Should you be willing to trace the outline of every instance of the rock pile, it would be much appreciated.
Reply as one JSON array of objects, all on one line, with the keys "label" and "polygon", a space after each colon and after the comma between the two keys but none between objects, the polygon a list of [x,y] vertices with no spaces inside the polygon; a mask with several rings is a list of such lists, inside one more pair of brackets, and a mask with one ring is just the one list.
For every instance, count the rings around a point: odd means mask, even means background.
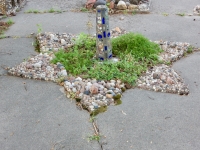
[{"label": "rock pile", "polygon": [[166,65],[163,64],[159,66],[155,66],[151,68],[142,76],[137,80],[137,87],[148,90],[150,90],[158,92],[162,92],[173,93],[183,95],[187,95],[189,94],[189,90],[187,86],[184,84],[182,79],[181,78],[173,69]]},{"label": "rock pile", "polygon": [[[150,0],[107,0],[108,5],[109,3],[109,8],[111,9],[110,13],[117,13],[122,11],[120,10],[124,11],[124,10],[132,12],[135,11],[149,11],[150,5]],[[106,0],[87,0],[86,4],[86,8],[91,9],[91,8],[95,8],[99,5],[106,5]]]},{"label": "rock pile", "polygon": [[190,48],[191,45],[189,43],[179,42],[162,41],[155,41],[155,43],[159,44],[161,49],[164,51],[164,52],[160,54],[159,59],[165,62],[174,62],[178,60],[183,57],[185,53],[187,53]]},{"label": "rock pile", "polygon": [[55,64],[51,64],[50,61],[52,60],[53,56],[46,53],[42,54],[41,52],[40,54],[30,58],[27,60],[26,60],[17,66],[9,69],[8,72],[10,75],[14,75],[16,76],[23,77],[31,79],[43,80],[57,82],[58,79],[62,77],[66,77],[67,76],[67,72],[62,64],[59,63]]},{"label": "rock pile", "polygon": [[120,80],[114,81],[116,80],[106,81],[99,81],[95,79],[83,79],[79,77],[75,78],[71,78],[73,77],[69,78],[64,82],[64,87],[66,91],[67,97],[70,98],[76,99],[76,101],[81,103],[83,108],[85,108],[91,112],[101,107],[106,106],[113,105],[117,103],[116,101],[120,99],[122,94],[122,91],[125,90],[125,85]]},{"label": "rock pile", "polygon": [[[44,53],[51,52],[56,52],[60,49],[66,49],[74,45],[74,39],[78,37],[77,36],[69,33],[57,34],[50,32],[46,32],[44,33],[39,33],[36,38],[37,38],[38,42],[39,42],[40,52]],[[111,30],[111,38],[114,38],[121,35],[126,33],[126,31],[118,27],[117,27]],[[94,37],[96,36],[95,34]]]},{"label": "rock pile", "polygon": [[[142,76],[137,80],[137,87],[144,89],[149,90],[160,92],[174,93],[177,94],[184,95],[188,95],[189,91],[188,87],[184,84],[183,80],[177,72],[176,72],[170,67],[166,65],[162,64],[162,65],[152,67]],[[191,45],[188,43],[177,42],[159,41],[155,41],[155,43],[159,44],[162,50],[163,48],[164,52],[160,54],[159,59],[164,62],[168,62],[171,63],[176,61],[183,57],[186,52],[187,54],[187,52]]]},{"label": "rock pile", "polygon": [[44,52],[48,52],[50,51],[55,52],[59,50],[60,49],[67,49],[69,47],[73,46],[74,42],[74,40],[76,37],[75,35],[67,33],[63,33],[61,34],[57,33],[57,34],[49,32],[44,32],[46,33],[39,33],[37,36],[37,40],[39,41],[40,47],[40,51],[44,53]]}]

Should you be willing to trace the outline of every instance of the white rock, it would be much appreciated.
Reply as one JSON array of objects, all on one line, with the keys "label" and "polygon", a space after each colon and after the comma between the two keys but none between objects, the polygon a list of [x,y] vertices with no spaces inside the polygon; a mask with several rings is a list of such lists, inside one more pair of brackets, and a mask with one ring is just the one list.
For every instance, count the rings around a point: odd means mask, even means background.
[{"label": "white rock", "polygon": [[82,78],[78,77],[74,80],[78,81],[82,81]]},{"label": "white rock", "polygon": [[66,70],[62,70],[61,72],[61,76],[67,76],[67,74]]},{"label": "white rock", "polygon": [[33,66],[36,68],[41,68],[41,63],[35,63]]},{"label": "white rock", "polygon": [[76,88],[72,88],[72,90],[74,93],[77,92]]},{"label": "white rock", "polygon": [[120,0],[117,5],[117,8],[123,10],[127,9],[127,7],[125,2]]},{"label": "white rock", "polygon": [[68,86],[72,86],[72,85],[69,81],[65,81],[64,84],[64,85]]},{"label": "white rock", "polygon": [[89,82],[88,81],[87,86],[92,86],[92,84],[93,83]]},{"label": "white rock", "polygon": [[61,44],[64,45],[66,44],[66,41],[63,39],[61,39]]},{"label": "white rock", "polygon": [[50,35],[50,40],[53,40],[54,38],[54,34],[50,34],[49,37]]}]

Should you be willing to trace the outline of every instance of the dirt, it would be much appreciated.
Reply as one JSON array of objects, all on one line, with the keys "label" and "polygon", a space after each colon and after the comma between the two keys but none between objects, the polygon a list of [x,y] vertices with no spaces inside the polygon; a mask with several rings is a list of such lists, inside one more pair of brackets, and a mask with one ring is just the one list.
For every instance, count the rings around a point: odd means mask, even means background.
[{"label": "dirt", "polygon": [[0,22],[0,34],[3,34],[5,30],[7,30],[9,26],[9,24],[5,22]]}]

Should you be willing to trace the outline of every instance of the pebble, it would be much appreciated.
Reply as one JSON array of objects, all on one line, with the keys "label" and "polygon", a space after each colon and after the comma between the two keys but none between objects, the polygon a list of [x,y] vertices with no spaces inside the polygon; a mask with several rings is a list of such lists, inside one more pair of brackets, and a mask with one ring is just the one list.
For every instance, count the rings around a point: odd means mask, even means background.
[{"label": "pebble", "polygon": [[193,10],[193,14],[196,15],[200,15],[200,5],[199,5],[195,6],[195,8]]}]

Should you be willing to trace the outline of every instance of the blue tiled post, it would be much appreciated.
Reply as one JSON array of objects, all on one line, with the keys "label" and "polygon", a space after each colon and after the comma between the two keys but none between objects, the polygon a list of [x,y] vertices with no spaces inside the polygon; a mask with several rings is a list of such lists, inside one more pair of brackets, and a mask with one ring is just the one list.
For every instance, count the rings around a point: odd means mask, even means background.
[{"label": "blue tiled post", "polygon": [[110,40],[110,32],[109,25],[108,10],[107,6],[103,5],[98,5],[96,9],[96,42],[97,50],[96,55],[98,59],[103,60],[111,59],[112,57],[112,48]]}]

